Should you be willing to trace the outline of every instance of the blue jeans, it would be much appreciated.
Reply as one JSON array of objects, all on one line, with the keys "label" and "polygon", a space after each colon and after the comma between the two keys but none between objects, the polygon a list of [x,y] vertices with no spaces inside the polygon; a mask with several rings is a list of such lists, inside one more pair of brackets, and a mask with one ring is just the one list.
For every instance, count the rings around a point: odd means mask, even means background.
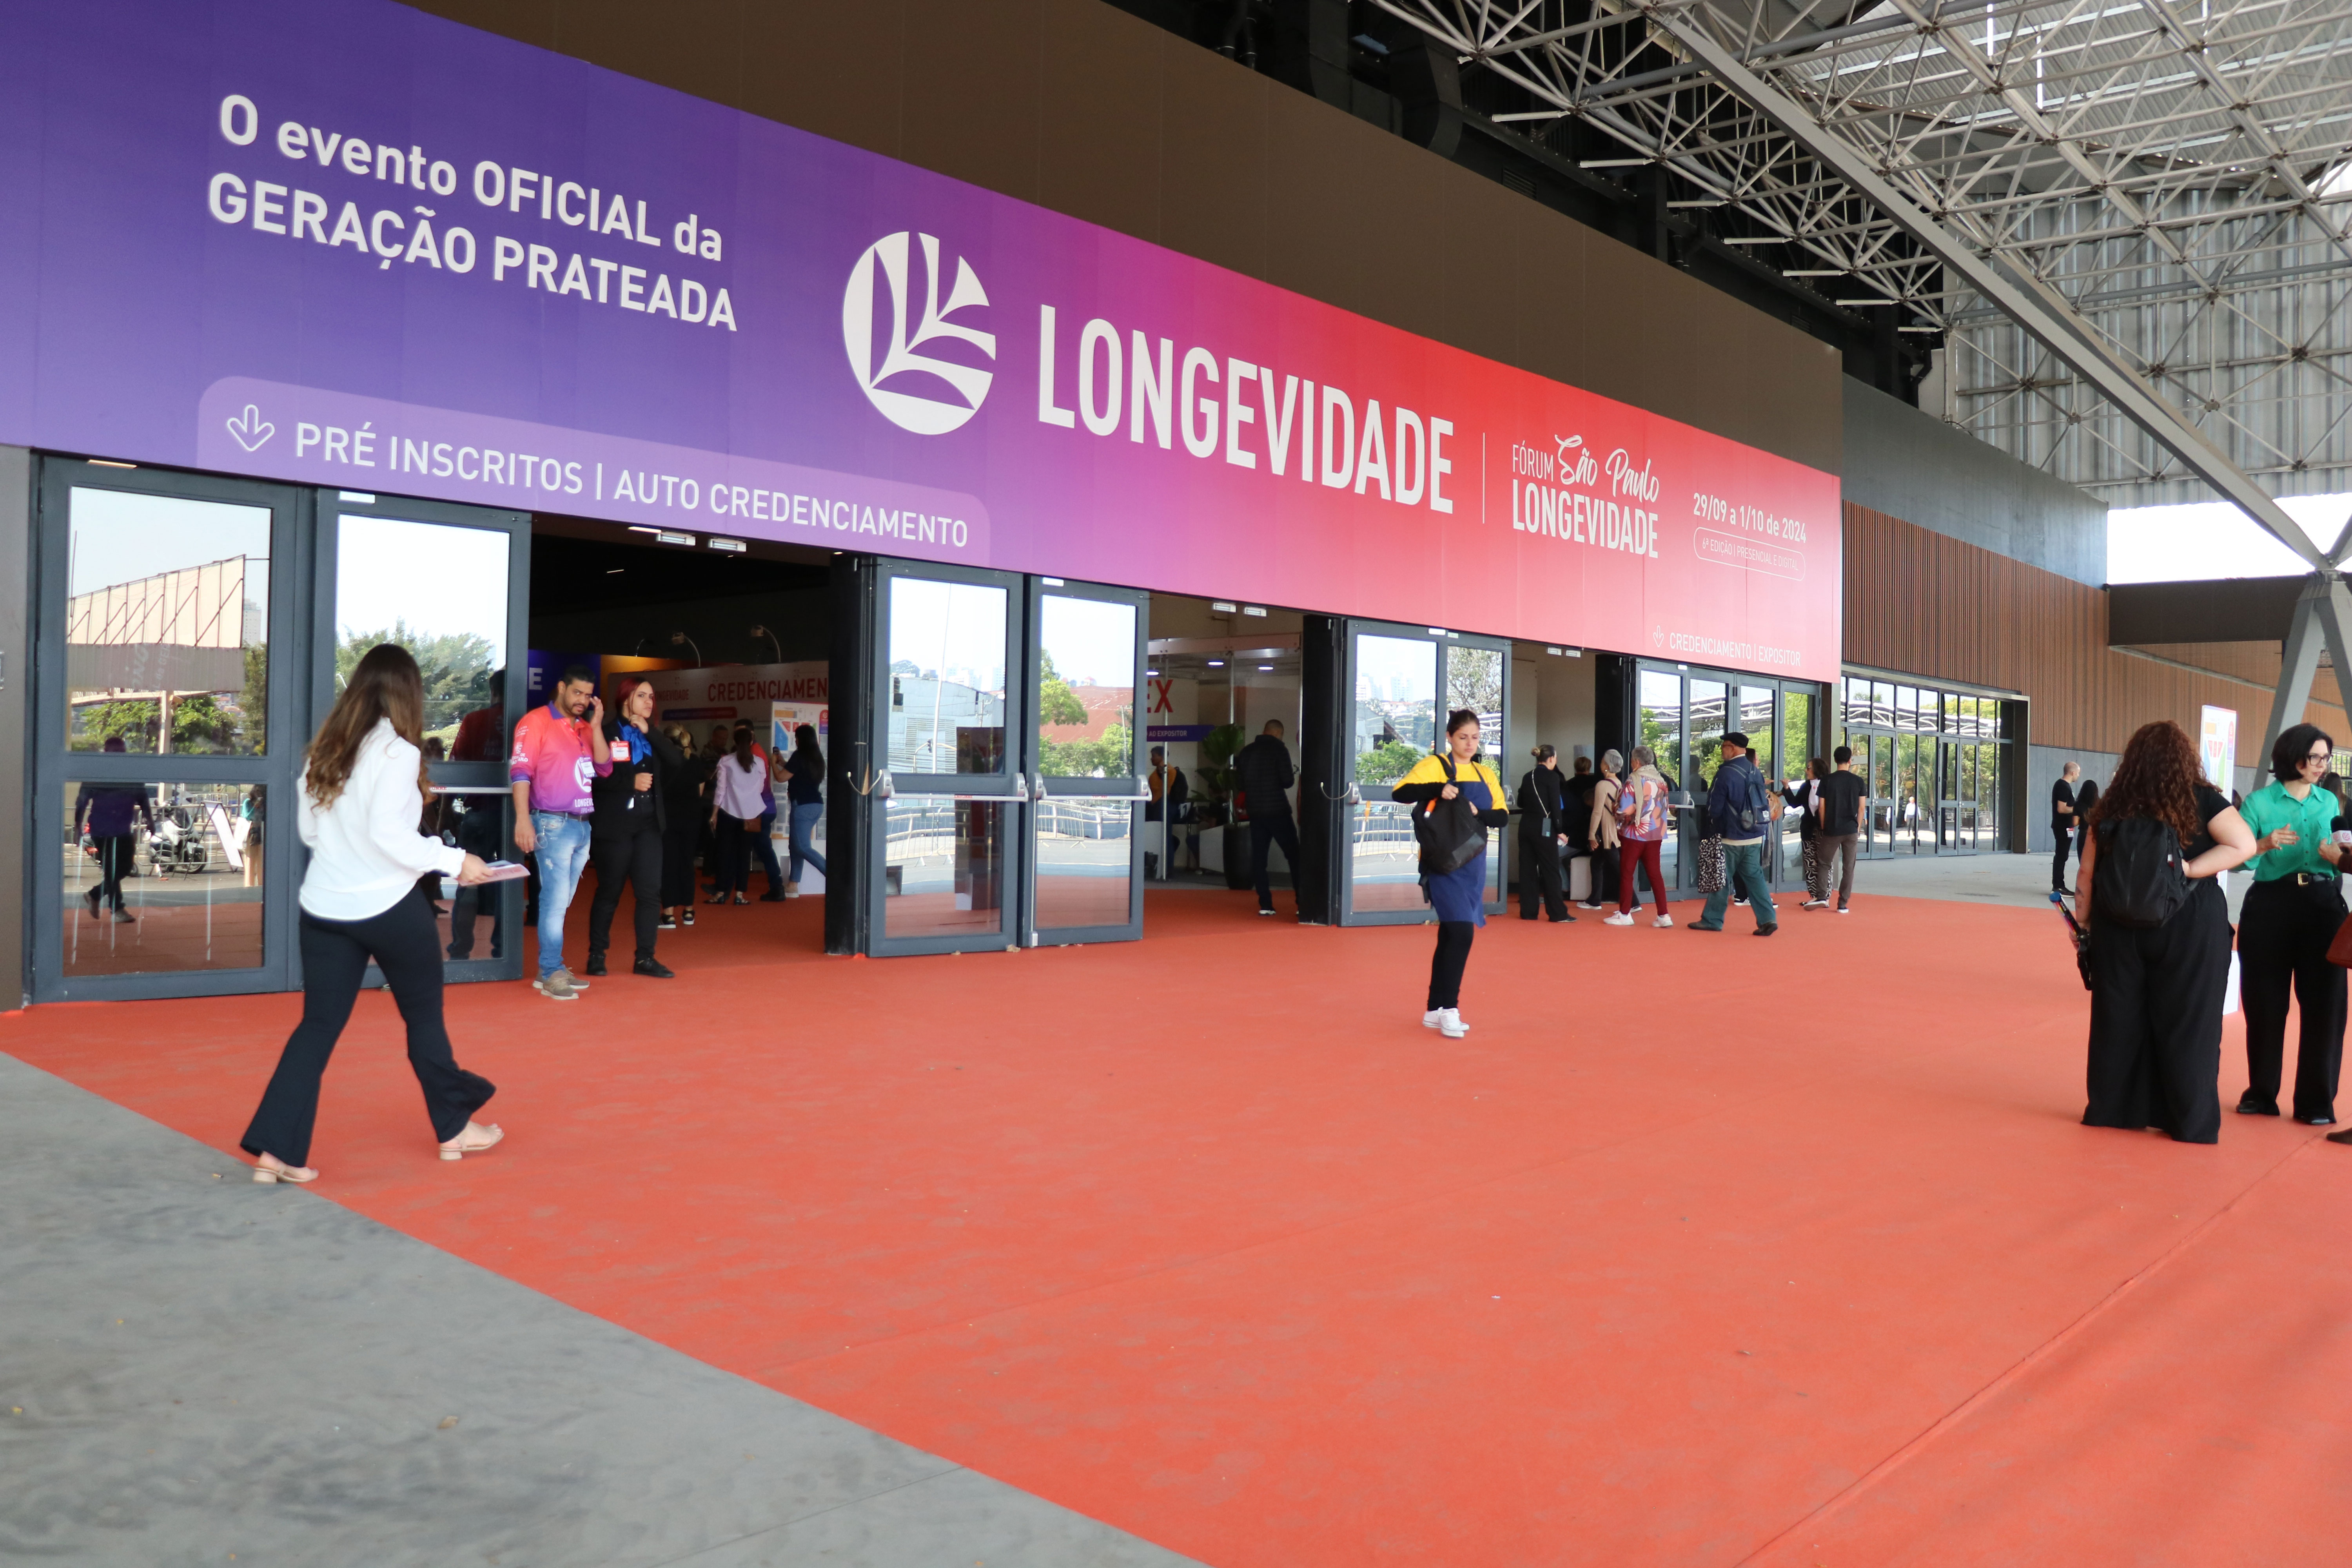
[{"label": "blue jeans", "polygon": [[588,819],[561,814],[532,811],[531,823],[536,838],[535,856],[540,874],[538,973],[542,980],[562,966],[564,923],[569,906],[590,854],[591,832]]},{"label": "blue jeans", "polygon": [[1709,895],[1697,925],[1710,929],[1720,929],[1735,889],[1748,898],[1759,928],[1777,925],[1777,912],[1762,869],[1765,844],[1725,845],[1726,870],[1723,887]]},{"label": "blue jeans", "polygon": [[824,809],[823,802],[793,803],[790,807],[789,836],[790,861],[788,881],[793,885],[799,883],[803,864],[814,866],[819,873],[830,877],[824,858],[814,848],[812,837],[814,825],[821,819]]}]

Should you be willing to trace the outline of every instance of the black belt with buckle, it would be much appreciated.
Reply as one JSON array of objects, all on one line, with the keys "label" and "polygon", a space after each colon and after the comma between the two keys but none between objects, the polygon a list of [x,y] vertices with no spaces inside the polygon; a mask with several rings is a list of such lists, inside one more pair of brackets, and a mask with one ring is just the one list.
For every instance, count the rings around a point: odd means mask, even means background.
[{"label": "black belt with buckle", "polygon": [[2298,872],[2291,874],[2294,884],[2299,887],[2316,885],[2327,885],[2335,883],[2337,879],[2336,875],[2307,872]]}]

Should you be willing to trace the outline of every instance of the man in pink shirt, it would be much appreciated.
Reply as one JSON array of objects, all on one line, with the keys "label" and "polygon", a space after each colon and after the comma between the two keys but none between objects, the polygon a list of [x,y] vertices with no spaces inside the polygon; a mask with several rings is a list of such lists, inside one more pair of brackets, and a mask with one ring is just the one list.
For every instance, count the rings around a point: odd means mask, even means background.
[{"label": "man in pink shirt", "polygon": [[516,727],[509,768],[516,814],[515,842],[520,852],[536,855],[540,877],[538,991],[554,1000],[572,1000],[587,984],[573,979],[562,959],[565,915],[589,854],[593,780],[611,773],[611,762],[593,673],[575,664],[564,669],[550,704],[528,712]]}]

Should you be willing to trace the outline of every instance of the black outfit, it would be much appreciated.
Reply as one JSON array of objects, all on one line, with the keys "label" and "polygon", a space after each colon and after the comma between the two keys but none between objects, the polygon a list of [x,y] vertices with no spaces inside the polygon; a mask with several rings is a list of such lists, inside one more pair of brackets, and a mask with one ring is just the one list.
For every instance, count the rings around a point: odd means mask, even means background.
[{"label": "black outfit", "polygon": [[[1476,921],[1439,920],[1426,1007],[1431,1011],[1459,1007],[1459,991],[1477,927]],[[1392,800],[1419,806],[1439,800],[1447,783],[1441,781],[1418,784],[1399,784],[1391,792]],[[1476,814],[1481,826],[1491,828],[1506,825],[1510,814],[1497,803],[1496,808]],[[1433,873],[1425,862],[1423,867],[1425,894]]]},{"label": "black outfit", "polygon": [[2078,865],[2084,844],[2084,833],[2080,825],[2088,820],[2099,798],[2099,787],[2095,781],[2085,779],[2077,791],[2075,805],[2077,830],[2074,837],[2075,854]]},{"label": "black outfit", "polygon": [[[591,910],[588,940],[590,973],[601,969],[625,881],[633,889],[636,962],[654,959],[661,910],[667,806],[666,773],[684,763],[673,742],[656,731],[646,732],[651,754],[639,763],[616,764],[592,785],[591,859],[598,882]],[[608,746],[619,747],[621,721],[608,715],[604,723]],[[651,779],[650,787],[639,792],[635,782],[641,775]]]},{"label": "black outfit", "polygon": [[[2216,1143],[2219,1131],[2218,1068],[2231,940],[2225,900],[2216,878],[2192,881],[2189,897],[2164,925],[2152,929],[2130,929],[2101,919],[2094,898],[2089,942],[2092,994],[2084,1125],[2139,1130],[2156,1126],[2181,1142]],[[2226,796],[2200,784],[2196,815],[2207,824],[2230,806]],[[2215,845],[2209,831],[2202,831],[2182,849],[2190,860]]]},{"label": "black outfit", "polygon": [[1295,822],[1286,792],[1295,782],[1296,771],[1283,741],[1263,733],[1235,754],[1233,763],[1250,817],[1253,872],[1259,910],[1271,912],[1274,909],[1268,861],[1268,846],[1280,845],[1294,878],[1294,893],[1300,850]]},{"label": "black outfit", "polygon": [[[449,908],[450,933],[447,955],[458,961],[472,956],[478,916],[486,912],[489,922],[489,953],[494,959],[502,955],[501,912],[504,883],[488,883],[455,889]],[[456,818],[456,839],[457,847],[487,862],[499,858],[500,810],[495,804],[475,805],[460,812]]]},{"label": "black outfit", "polygon": [[1557,770],[1538,765],[1523,776],[1517,796],[1517,810],[1522,814],[1519,833],[1520,853],[1519,913],[1521,919],[1534,921],[1538,896],[1549,921],[1561,923],[1574,919],[1567,911],[1559,836],[1570,832],[1568,816],[1572,810],[1572,796]]},{"label": "black outfit", "polygon": [[2079,819],[2079,812],[2063,813],[2057,808],[2063,805],[2071,810],[2076,807],[2075,789],[2062,778],[2053,784],[2052,794],[2052,825],[2054,846],[2053,868],[2053,891],[2065,891],[2065,872],[2072,844],[2072,832]]},{"label": "black outfit", "polygon": [[688,759],[672,742],[666,752],[656,752],[664,761],[658,787],[665,796],[660,889],[662,907],[689,907],[695,902],[695,861],[707,824],[709,794],[713,760],[705,754]]},{"label": "black outfit", "polygon": [[421,890],[412,889],[387,911],[359,921],[329,921],[304,912],[299,921],[299,939],[305,976],[303,1017],[285,1046],[257,1113],[240,1142],[247,1153],[268,1153],[294,1167],[307,1165],[323,1072],[359,993],[371,957],[380,968],[406,1026],[408,1058],[418,1080],[437,1141],[454,1140],[496,1091],[491,1082],[457,1067],[444,1022],[442,955],[431,905]]},{"label": "black outfit", "polygon": [[2332,877],[2300,883],[2289,877],[2253,883],[2242,907],[2238,941],[2250,1085],[2241,1107],[2275,1114],[2281,1085],[2288,996],[2292,989],[2300,1018],[2293,1114],[2305,1122],[2333,1121],[2347,1020],[2347,972],[2326,961],[2326,952],[2347,912],[2339,880]]}]

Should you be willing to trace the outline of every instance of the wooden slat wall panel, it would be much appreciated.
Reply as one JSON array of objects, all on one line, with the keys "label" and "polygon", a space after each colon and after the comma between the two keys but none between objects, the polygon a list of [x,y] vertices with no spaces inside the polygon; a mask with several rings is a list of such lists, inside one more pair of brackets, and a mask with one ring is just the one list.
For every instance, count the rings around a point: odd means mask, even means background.
[{"label": "wooden slat wall panel", "polygon": [[[2153,658],[2108,647],[2106,595],[2103,591],[1849,502],[1843,509],[1843,649],[1848,663],[2021,692],[2029,699],[2033,743],[2113,752],[2143,723],[2168,717],[2196,734],[2205,704],[2231,708],[2239,712],[2239,764],[2255,766],[2281,659],[2278,643],[2168,645],[2147,649]],[[2336,702],[2312,701],[2305,717],[2352,743],[2352,727],[2337,689]],[[2317,689],[2329,689],[2325,671]]]}]

